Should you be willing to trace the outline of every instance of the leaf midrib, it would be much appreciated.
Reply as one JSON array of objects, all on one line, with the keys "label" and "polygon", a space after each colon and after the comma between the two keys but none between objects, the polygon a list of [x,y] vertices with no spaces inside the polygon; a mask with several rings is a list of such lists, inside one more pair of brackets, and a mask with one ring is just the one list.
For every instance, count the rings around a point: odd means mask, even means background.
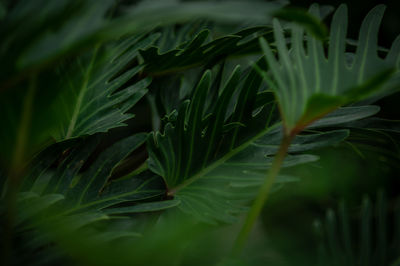
[{"label": "leaf midrib", "polygon": [[88,89],[88,85],[89,81],[93,68],[97,53],[99,49],[99,45],[96,45],[95,49],[87,70],[84,76],[84,80],[82,86],[78,95],[77,102],[74,109],[72,117],[70,121],[65,139],[67,139],[71,138],[74,131],[75,127],[80,111],[81,110],[84,97],[85,96]]},{"label": "leaf midrib", "polygon": [[73,208],[69,209],[66,211],[60,214],[61,215],[66,215],[74,212],[81,209],[85,208],[104,202],[110,201],[112,200],[121,198],[139,193],[148,192],[154,192],[159,191],[154,189],[144,190],[140,190],[144,187],[151,182],[156,178],[150,178],[138,186],[135,190],[120,194],[93,201],[87,203],[82,205],[78,205]]},{"label": "leaf midrib", "polygon": [[232,157],[249,146],[250,145],[257,139],[261,137],[270,131],[282,125],[282,124],[283,123],[279,122],[263,130],[259,133],[242,144],[234,149],[230,150],[229,152],[219,159],[205,168],[204,168],[190,178],[185,180],[183,183],[175,187],[170,189],[168,193],[170,195],[174,195],[180,190],[186,187],[208,173],[224,163]]}]

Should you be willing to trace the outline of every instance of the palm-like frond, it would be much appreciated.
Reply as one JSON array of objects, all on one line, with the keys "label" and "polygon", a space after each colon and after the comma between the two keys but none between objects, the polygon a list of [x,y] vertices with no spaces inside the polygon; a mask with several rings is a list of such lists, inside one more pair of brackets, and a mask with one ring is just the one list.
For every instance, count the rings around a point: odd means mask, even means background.
[{"label": "palm-like frond", "polygon": [[[349,63],[349,55],[346,51],[347,9],[345,5],[341,5],[335,13],[332,21],[329,42],[328,55],[325,57],[323,43],[309,34],[305,34],[306,39],[304,42],[304,34],[302,29],[294,24],[291,28],[291,48],[289,52],[280,24],[276,19],[274,23],[274,31],[279,63],[275,58],[271,49],[265,40],[261,39],[261,45],[264,51],[272,75],[272,79],[266,76],[267,80],[276,94],[286,129],[289,134],[293,130],[297,132],[315,120],[338,107],[351,101],[358,100],[383,85],[394,71],[398,74],[400,51],[400,37],[395,40],[389,52],[384,59],[379,57],[377,51],[377,38],[379,25],[383,15],[384,7],[378,6],[371,10],[363,22],[361,27],[357,50]],[[313,14],[318,15],[318,9],[315,5],[310,9]]]}]

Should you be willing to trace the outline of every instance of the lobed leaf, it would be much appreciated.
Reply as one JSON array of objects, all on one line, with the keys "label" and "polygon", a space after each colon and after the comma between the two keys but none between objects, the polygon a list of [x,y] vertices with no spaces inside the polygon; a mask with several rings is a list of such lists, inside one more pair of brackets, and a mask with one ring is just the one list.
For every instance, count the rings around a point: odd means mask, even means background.
[{"label": "lobed leaf", "polygon": [[[296,25],[291,26],[291,49],[287,47],[279,20],[274,20],[274,33],[279,59],[277,61],[268,43],[261,38],[260,43],[269,66],[272,79],[268,78],[267,82],[271,85],[277,97],[287,133],[299,131],[319,118],[342,105],[364,98],[383,86],[394,75],[398,75],[400,53],[398,48],[399,38],[395,42],[385,58],[378,57],[377,35],[380,22],[383,15],[384,7],[380,5],[371,10],[363,22],[360,30],[359,43],[353,60],[349,63],[346,54],[347,10],[346,5],[341,5],[335,13],[332,20],[329,40],[328,55],[325,56],[323,43],[309,34],[304,34],[303,29]],[[318,6],[312,5],[310,13],[318,16]]]}]

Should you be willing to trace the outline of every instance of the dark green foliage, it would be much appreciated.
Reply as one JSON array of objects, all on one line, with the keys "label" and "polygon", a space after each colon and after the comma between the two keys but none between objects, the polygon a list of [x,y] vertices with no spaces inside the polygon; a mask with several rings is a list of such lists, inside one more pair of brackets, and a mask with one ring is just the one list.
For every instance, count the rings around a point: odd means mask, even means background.
[{"label": "dark green foliage", "polygon": [[362,204],[355,215],[350,214],[347,205],[343,201],[340,203],[338,211],[328,210],[322,227],[316,227],[324,232],[318,232],[324,239],[326,254],[319,254],[323,257],[328,255],[328,258],[324,258],[324,265],[327,265],[325,261],[331,261],[330,265],[397,265],[399,245],[399,235],[395,234],[389,234],[389,232],[399,232],[399,226],[398,220],[399,212],[398,204],[389,207],[384,192],[378,192],[376,203],[372,204],[368,196],[364,197]]},{"label": "dark green foliage", "polygon": [[[288,3],[284,1],[111,1],[39,1],[0,1],[0,114],[3,119],[0,135],[0,226],[2,255],[6,265],[208,265],[244,265],[251,260],[239,254],[229,254],[232,231],[221,233],[221,225],[234,224],[250,207],[266,180],[271,182],[273,195],[289,183],[301,182],[297,174],[277,173],[275,179],[265,176],[274,166],[274,157],[281,152],[282,140],[291,137],[278,168],[291,169],[299,165],[318,161],[315,151],[351,142],[357,152],[358,147],[373,148],[396,163],[399,149],[388,149],[388,142],[398,146],[398,122],[377,117],[380,107],[373,102],[394,92],[399,88],[399,37],[389,50],[378,48],[377,34],[384,7],[379,5],[368,14],[362,25],[357,43],[346,40],[347,8],[343,4],[334,13],[329,32],[319,17],[326,15],[314,4],[308,13],[300,9],[280,9]],[[387,203],[381,193],[374,209],[368,199],[364,200],[361,212],[359,242],[353,239],[353,219],[341,204],[337,221],[333,211],[328,211],[320,233],[327,236],[321,240],[322,259],[330,259],[333,265],[384,265],[396,261],[399,227],[388,224]],[[274,261],[271,257],[261,263]],[[395,231],[393,238],[387,235]]]}]

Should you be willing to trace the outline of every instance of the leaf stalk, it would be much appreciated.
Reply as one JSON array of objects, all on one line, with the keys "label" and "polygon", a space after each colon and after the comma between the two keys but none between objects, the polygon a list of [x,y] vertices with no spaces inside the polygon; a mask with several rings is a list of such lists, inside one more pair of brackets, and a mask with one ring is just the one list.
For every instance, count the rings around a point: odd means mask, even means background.
[{"label": "leaf stalk", "polygon": [[250,210],[247,215],[246,219],[236,240],[234,246],[232,250],[232,254],[236,256],[240,255],[251,231],[270,193],[272,186],[275,182],[276,178],[278,175],[291,142],[295,135],[293,134],[289,134],[284,136],[282,140],[278,151],[275,156],[270,169],[269,170],[263,184],[262,184],[256,198],[253,203]]}]

